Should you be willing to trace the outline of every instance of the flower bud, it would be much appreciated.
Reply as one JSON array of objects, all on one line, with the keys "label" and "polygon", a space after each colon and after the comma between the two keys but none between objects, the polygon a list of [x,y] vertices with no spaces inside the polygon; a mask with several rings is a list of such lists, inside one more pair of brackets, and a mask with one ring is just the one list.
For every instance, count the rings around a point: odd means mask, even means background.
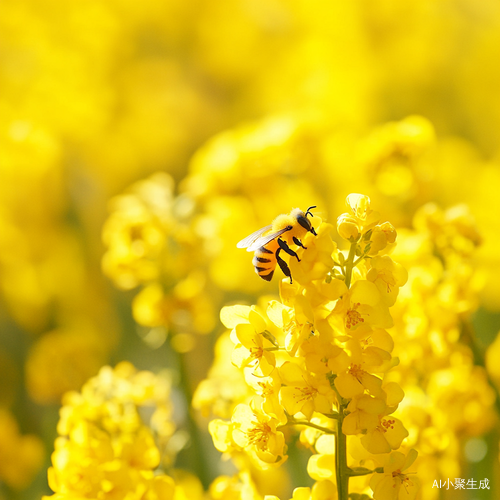
[{"label": "flower bud", "polygon": [[370,211],[370,199],[368,196],[355,193],[352,193],[347,196],[346,200],[346,204],[351,211],[354,216],[360,219],[365,219],[367,215]]},{"label": "flower bud", "polygon": [[346,213],[339,216],[337,222],[337,230],[340,236],[345,239],[349,241],[354,241],[358,239],[360,233],[360,229],[357,222],[355,218]]},{"label": "flower bud", "polygon": [[373,228],[370,238],[370,249],[367,255],[374,256],[378,254],[378,253],[386,248],[388,244],[391,244],[395,242],[397,235],[397,233],[393,225],[389,222],[385,222],[378,225]]}]

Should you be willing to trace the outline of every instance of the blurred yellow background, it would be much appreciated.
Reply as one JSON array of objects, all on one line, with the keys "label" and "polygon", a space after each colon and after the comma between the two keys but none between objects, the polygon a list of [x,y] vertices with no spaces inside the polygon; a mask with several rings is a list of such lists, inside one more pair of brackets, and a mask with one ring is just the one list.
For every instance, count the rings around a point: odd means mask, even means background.
[{"label": "blurred yellow background", "polygon": [[[492,342],[500,328],[500,63],[500,4],[493,0],[189,0],[73,0],[3,0],[0,24],[0,381],[0,499],[29,499],[50,493],[46,478],[63,393],[78,389],[104,365],[128,359],[140,368],[154,370],[168,367],[176,371],[187,402],[211,365],[214,339],[223,329],[218,320],[220,306],[235,300],[257,301],[256,296],[277,293],[277,280],[270,285],[256,278],[248,254],[234,248],[237,241],[293,207],[317,206],[317,214],[331,222],[342,212],[345,196],[352,191],[368,194],[381,214],[398,228],[409,228],[418,208],[431,201],[445,209],[465,203],[476,222],[482,244],[471,258],[473,298],[468,306],[482,351]],[[498,455],[498,431],[485,437],[492,455]],[[193,464],[192,449],[179,458],[183,468]],[[213,471],[204,471],[203,485],[213,478]]]}]

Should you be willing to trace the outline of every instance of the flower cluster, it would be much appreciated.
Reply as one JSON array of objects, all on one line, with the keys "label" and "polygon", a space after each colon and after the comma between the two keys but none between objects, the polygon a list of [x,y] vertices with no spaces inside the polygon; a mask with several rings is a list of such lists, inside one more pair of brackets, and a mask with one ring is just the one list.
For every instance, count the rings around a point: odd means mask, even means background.
[{"label": "flower cluster", "polygon": [[54,492],[52,499],[86,498],[156,500],[170,500],[174,497],[175,484],[172,478],[157,470],[161,466],[169,463],[169,441],[175,429],[172,419],[169,395],[170,389],[168,379],[146,371],[137,371],[129,362],[122,362],[114,369],[104,366],[97,376],[89,380],[79,392],[68,392],[64,397],[57,429],[60,436],[55,440],[55,450],[52,455],[52,465],[48,473],[50,486]]},{"label": "flower cluster", "polygon": [[[391,354],[395,343],[387,330],[394,325],[390,310],[396,301],[399,289],[407,280],[406,270],[385,253],[396,241],[396,232],[389,222],[380,223],[380,216],[370,208],[370,199],[365,196],[353,194],[347,197],[348,212],[338,218],[338,233],[351,244],[348,252],[339,251],[331,238],[332,226],[315,218],[316,237],[311,233],[306,234],[298,259],[289,260],[293,284],[284,279],[280,284],[280,300],[269,300],[267,308],[237,305],[222,308],[221,320],[231,332],[230,337],[233,342],[232,363],[241,370],[251,391],[245,400],[235,406],[230,420],[212,420],[209,426],[216,448],[231,457],[247,456],[249,461],[237,462],[263,469],[276,468],[288,460],[285,433],[290,425],[304,427],[300,439],[316,453],[309,460],[308,473],[317,482],[313,490],[320,488],[332,491],[324,498],[334,498],[336,489],[340,498],[347,498],[350,478],[362,494],[368,486],[367,475],[373,474],[370,484],[376,499],[398,498],[401,487],[414,498],[418,481],[406,472],[417,456],[414,449],[405,454],[398,450],[409,433],[394,414],[404,397],[402,388],[386,375],[398,362]],[[309,493],[299,488],[293,496],[309,498]]]},{"label": "flower cluster", "polygon": [[[394,373],[404,388],[406,396],[400,410],[411,434],[409,442],[420,450],[422,478],[426,483],[449,476],[458,477],[463,467],[463,458],[460,452],[460,440],[478,436],[491,430],[498,420],[494,405],[496,395],[483,365],[473,332],[471,318],[477,307],[477,293],[482,281],[473,259],[481,239],[474,220],[466,206],[461,205],[442,210],[435,204],[427,204],[417,211],[413,222],[414,229],[400,231],[398,246],[393,254],[407,267],[409,275],[408,283],[394,308],[393,316],[399,340],[395,350],[401,362]],[[427,493],[430,499],[439,497],[435,489]]]},{"label": "flower cluster", "polygon": [[207,278],[201,265],[204,261],[203,254],[199,251],[202,241],[199,234],[192,228],[195,208],[194,202],[189,196],[174,196],[174,180],[168,174],[158,173],[132,187],[129,193],[115,197],[110,204],[111,214],[104,227],[103,236],[107,249],[102,262],[104,272],[122,289],[132,289],[142,287],[133,302],[134,319],[141,325],[151,328],[163,327],[172,332],[181,332],[185,334],[210,332],[214,325],[211,295],[205,288]]}]

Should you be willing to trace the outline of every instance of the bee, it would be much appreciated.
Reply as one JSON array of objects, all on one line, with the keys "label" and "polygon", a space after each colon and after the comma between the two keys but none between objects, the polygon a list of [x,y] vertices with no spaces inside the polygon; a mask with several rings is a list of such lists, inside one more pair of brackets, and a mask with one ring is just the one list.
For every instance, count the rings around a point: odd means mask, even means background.
[{"label": "bee", "polygon": [[255,272],[263,279],[271,282],[277,263],[285,275],[290,278],[290,283],[292,283],[292,278],[290,270],[286,262],[280,256],[281,250],[300,261],[297,253],[290,248],[288,244],[294,243],[296,245],[305,249],[300,239],[305,236],[307,232],[317,235],[307,215],[313,216],[313,214],[309,211],[317,206],[310,206],[305,213],[298,208],[293,209],[289,214],[282,214],[275,218],[272,224],[264,227],[256,231],[237,243],[237,248],[246,248],[248,252],[254,252],[254,256],[252,262],[255,268]]}]

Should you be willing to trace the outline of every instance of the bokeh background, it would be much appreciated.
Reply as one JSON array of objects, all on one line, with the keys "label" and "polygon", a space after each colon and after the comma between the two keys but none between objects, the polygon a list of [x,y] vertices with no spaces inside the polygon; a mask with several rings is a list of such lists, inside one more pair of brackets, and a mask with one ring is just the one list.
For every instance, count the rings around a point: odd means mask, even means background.
[{"label": "bokeh background", "polygon": [[[205,489],[217,474],[217,456],[206,430],[206,422],[190,406],[190,400],[212,364],[215,339],[224,330],[217,317],[221,306],[232,301],[256,302],[260,296],[277,293],[277,283],[267,284],[254,275],[249,255],[235,248],[235,242],[290,208],[317,205],[316,213],[331,221],[344,211],[344,197],[352,191],[370,195],[373,206],[399,229],[411,228],[418,209],[430,201],[445,210],[458,205],[475,219],[472,251],[466,251],[467,296],[452,313],[471,324],[473,364],[481,369],[490,392],[476,409],[481,415],[451,429],[457,437],[456,459],[463,477],[498,478],[498,405],[493,387],[499,380],[500,349],[490,353],[490,371],[483,370],[484,353],[500,329],[500,4],[494,0],[307,0],[107,0],[22,0],[3,0],[0,24],[0,297],[0,498],[25,500],[51,493],[46,480],[63,393],[78,389],[103,366],[127,359],[140,369],[171,371],[174,414],[180,433],[176,466],[196,473]],[[442,498],[497,498],[494,491],[479,491],[467,496],[441,491]]]}]

